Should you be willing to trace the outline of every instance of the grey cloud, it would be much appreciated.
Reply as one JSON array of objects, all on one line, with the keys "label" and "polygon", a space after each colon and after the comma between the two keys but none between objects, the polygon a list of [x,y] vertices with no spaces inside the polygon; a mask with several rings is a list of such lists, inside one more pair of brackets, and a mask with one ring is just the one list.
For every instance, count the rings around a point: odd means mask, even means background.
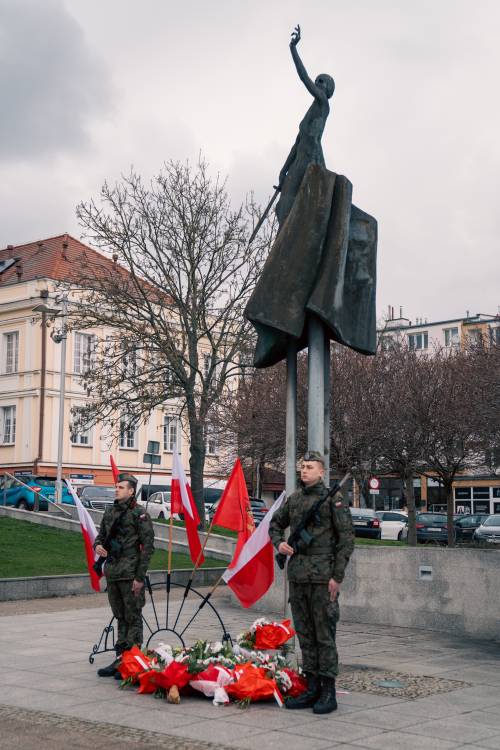
[{"label": "grey cloud", "polygon": [[0,92],[2,104],[2,115],[0,119],[0,160],[25,160],[56,155],[73,150],[87,148],[90,143],[89,127],[93,116],[108,111],[112,92],[109,77],[106,70],[89,48],[81,28],[59,0],[0,0]]}]

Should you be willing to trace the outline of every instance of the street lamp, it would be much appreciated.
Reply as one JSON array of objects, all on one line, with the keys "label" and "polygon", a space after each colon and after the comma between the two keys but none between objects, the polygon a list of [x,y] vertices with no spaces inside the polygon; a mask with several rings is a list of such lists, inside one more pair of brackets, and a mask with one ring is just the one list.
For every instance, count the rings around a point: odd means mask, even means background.
[{"label": "street lamp", "polygon": [[50,314],[49,315],[61,318],[61,326],[58,331],[51,332],[51,337],[55,343],[61,343],[60,385],[59,396],[58,448],[57,453],[56,503],[62,503],[62,459],[63,453],[64,419],[65,381],[66,371],[66,352],[67,330],[67,317],[68,301],[66,296],[61,296],[61,307],[51,307],[43,303],[33,308],[33,312]]}]

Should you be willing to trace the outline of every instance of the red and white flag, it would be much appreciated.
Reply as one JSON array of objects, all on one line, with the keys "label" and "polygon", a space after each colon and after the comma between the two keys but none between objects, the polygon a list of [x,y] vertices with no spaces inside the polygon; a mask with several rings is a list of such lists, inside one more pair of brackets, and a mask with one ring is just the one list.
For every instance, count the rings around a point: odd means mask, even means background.
[{"label": "red and white flag", "polygon": [[92,588],[97,592],[101,592],[100,584],[101,576],[98,575],[93,568],[94,562],[98,559],[93,547],[97,534],[97,530],[92,518],[82,503],[68,479],[65,479],[67,486],[73,497],[77,509],[82,532],[84,543],[90,580]]},{"label": "red and white flag", "polygon": [[234,567],[228,568],[223,575],[223,579],[236,595],[243,607],[248,608],[257,602],[267,591],[274,580],[274,550],[269,535],[269,526],[273,515],[279,508],[287,497],[284,491],[267,513],[255,531],[247,541],[241,551]]},{"label": "red and white flag", "polygon": [[113,476],[114,483],[116,484],[118,481],[119,470],[112,455],[110,455],[110,463]]},{"label": "red and white flag", "polygon": [[204,561],[204,556],[200,554],[202,549],[198,533],[198,527],[200,524],[200,520],[194,499],[189,485],[186,480],[185,474],[177,451],[175,450],[173,454],[172,480],[171,487],[171,513],[183,513],[191,559],[193,563],[201,565]]},{"label": "red and white flag", "polygon": [[229,568],[234,567],[243,547],[255,530],[255,525],[242,466],[239,458],[237,458],[230,476],[222,495],[217,504],[217,508],[212,520],[212,526],[218,526],[238,532],[237,544]]}]

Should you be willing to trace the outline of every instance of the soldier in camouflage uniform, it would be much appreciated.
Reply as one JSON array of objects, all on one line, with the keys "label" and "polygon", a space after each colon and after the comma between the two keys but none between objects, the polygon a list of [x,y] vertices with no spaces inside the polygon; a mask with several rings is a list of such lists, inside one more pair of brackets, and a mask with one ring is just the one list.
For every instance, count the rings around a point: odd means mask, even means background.
[{"label": "soldier in camouflage uniform", "polygon": [[[134,645],[141,646],[143,637],[142,609],[145,603],[144,582],[150,560],[154,550],[154,532],[150,516],[140,507],[136,505],[136,495],[137,479],[131,475],[120,473],[116,487],[116,498],[112,507],[106,509],[94,545],[97,554],[106,558],[104,573],[107,579],[107,589],[109,602],[117,623],[116,659],[110,666],[98,670],[98,676],[119,676],[117,666],[121,653]],[[116,524],[109,540],[110,530],[116,520]]]},{"label": "soldier in camouflage uniform", "polygon": [[339,493],[325,501],[319,508],[318,518],[306,528],[313,538],[309,546],[300,547],[296,553],[284,539],[284,532],[288,526],[292,534],[306,513],[316,501],[327,494],[328,490],[323,482],[324,460],[318,452],[311,451],[305,454],[301,464],[301,487],[289,497],[272,518],[269,531],[272,542],[279,552],[288,556],[288,574],[291,610],[302,653],[302,665],[307,677],[308,686],[306,692],[297,698],[286,700],[285,708],[294,709],[313,707],[313,711],[318,714],[329,713],[337,708],[335,685],[335,679],[338,673],[338,656],[335,639],[339,612],[338,595],[348,562],[354,548],[354,533],[350,511]]}]

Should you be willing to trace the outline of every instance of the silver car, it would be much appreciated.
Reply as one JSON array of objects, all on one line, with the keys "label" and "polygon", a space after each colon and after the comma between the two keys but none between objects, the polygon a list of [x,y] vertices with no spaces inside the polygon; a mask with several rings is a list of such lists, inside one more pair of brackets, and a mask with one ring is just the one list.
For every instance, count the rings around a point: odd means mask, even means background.
[{"label": "silver car", "polygon": [[479,527],[474,531],[473,540],[477,542],[484,542],[494,544],[500,544],[500,514],[494,514],[485,519]]}]

